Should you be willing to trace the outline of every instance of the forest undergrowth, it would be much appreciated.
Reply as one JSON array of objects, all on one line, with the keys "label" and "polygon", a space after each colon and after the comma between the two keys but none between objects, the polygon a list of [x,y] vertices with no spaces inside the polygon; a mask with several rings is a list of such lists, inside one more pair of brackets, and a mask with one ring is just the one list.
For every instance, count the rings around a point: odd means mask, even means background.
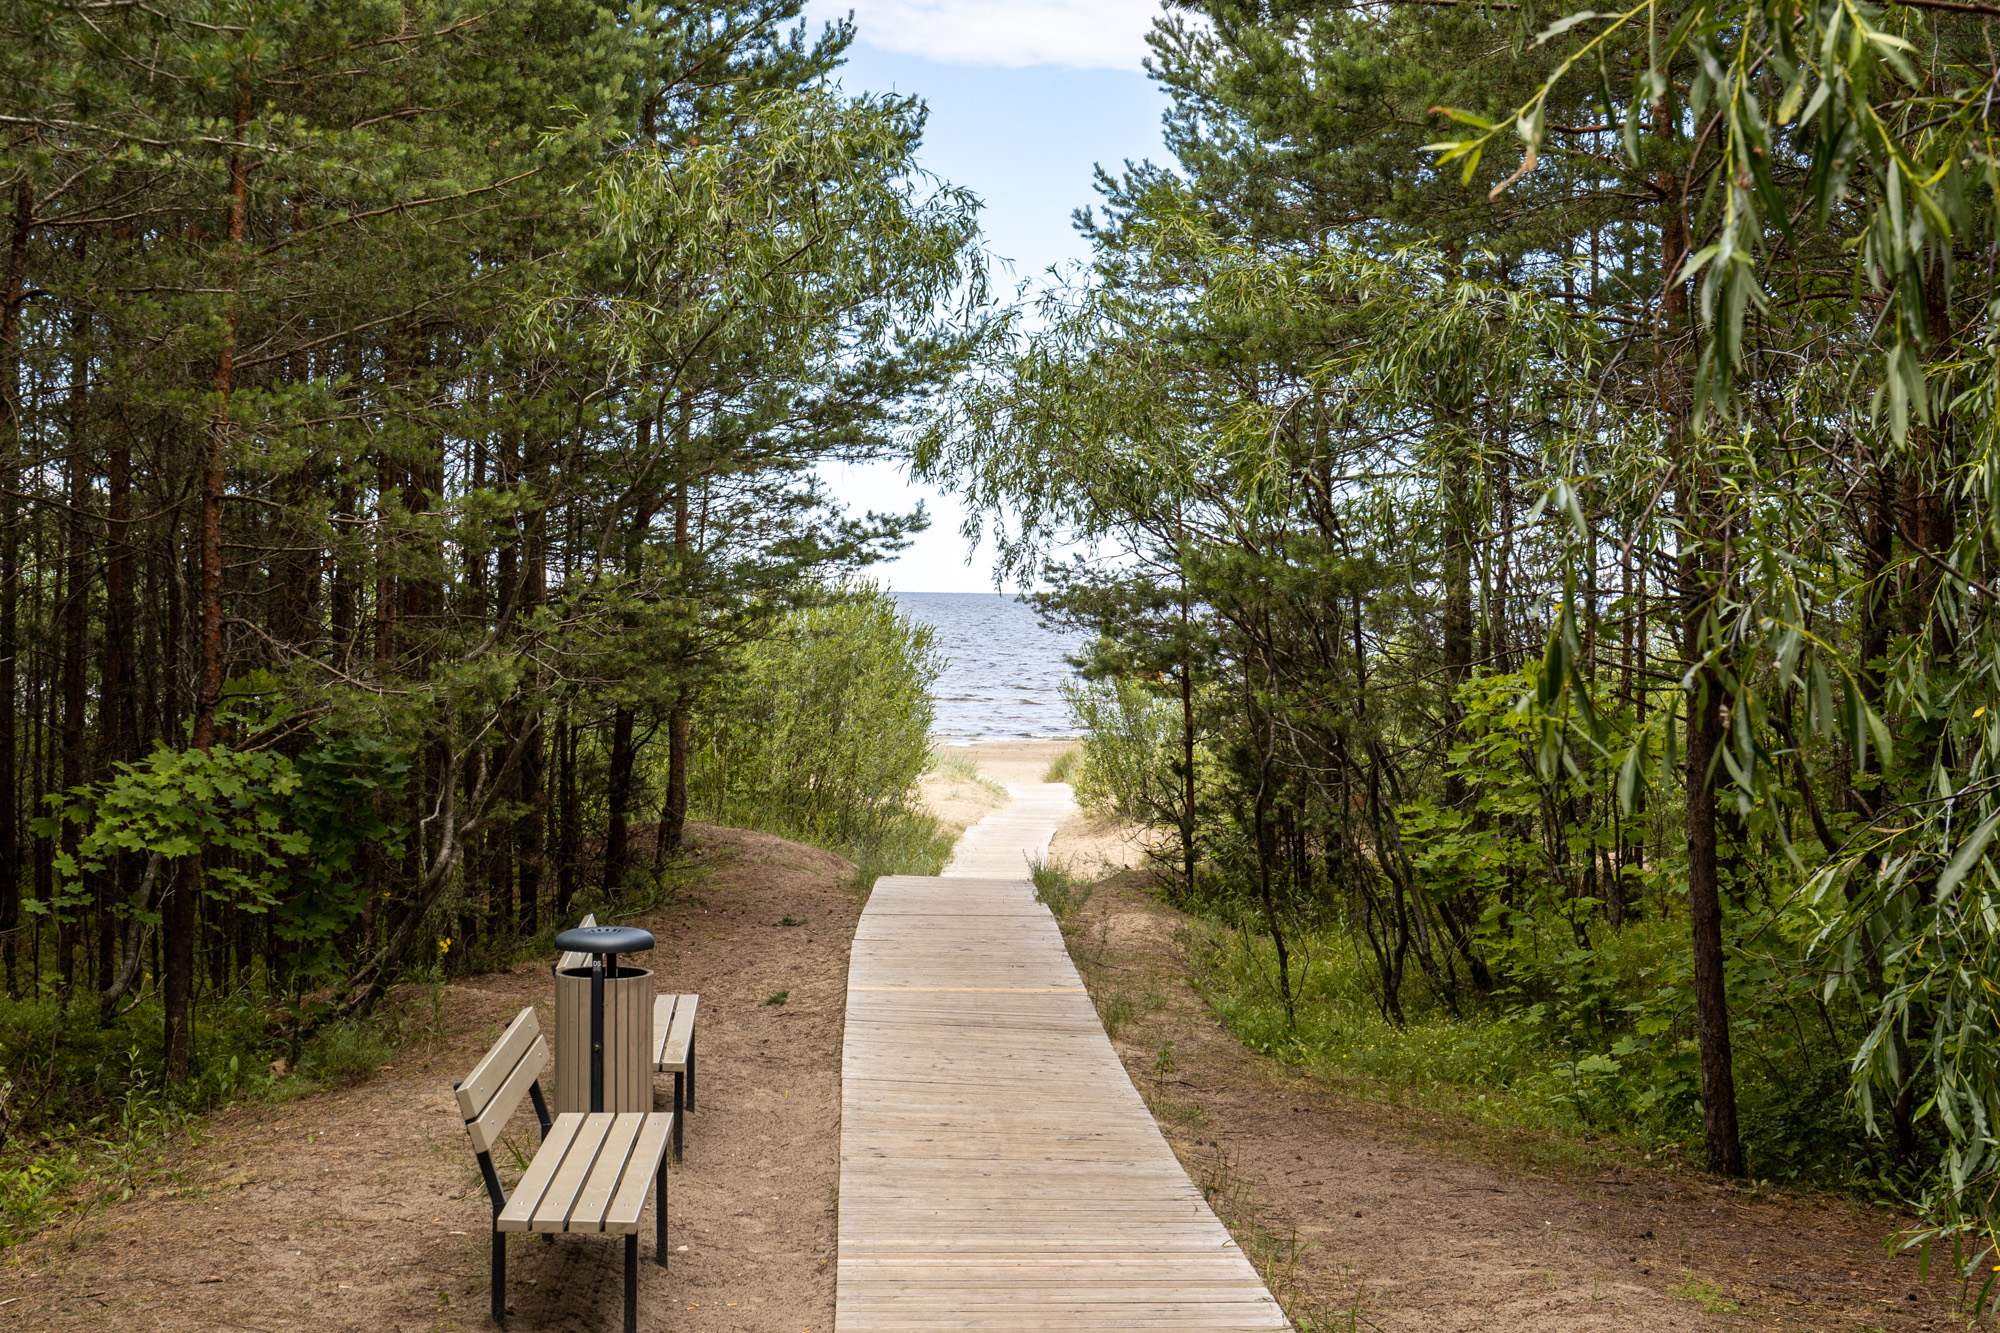
[{"label": "forest undergrowth", "polygon": [[[1450,1009],[1428,996],[1413,999],[1400,1026],[1385,1019],[1370,993],[1365,945],[1338,928],[1294,932],[1293,1015],[1288,1017],[1268,936],[1212,913],[1199,917],[1192,941],[1192,983],[1236,1036],[1257,1051],[1326,1076],[1347,1092],[1460,1114],[1479,1123],[1545,1135],[1556,1158],[1631,1151],[1667,1170],[1699,1169],[1702,1125],[1691,1041],[1666,1035],[1655,979],[1673,958],[1680,923],[1668,922],[1624,936],[1609,950],[1563,951],[1534,999],[1519,996]],[[1738,1084],[1752,1184],[1842,1191],[1883,1207],[1908,1209],[1921,1177],[1868,1129],[1846,1100],[1847,1065],[1810,998],[1775,986],[1763,996],[1740,995],[1747,1017],[1738,1021]]]},{"label": "forest undergrowth", "polygon": [[[56,1218],[90,1212],[145,1187],[171,1188],[177,1151],[200,1137],[206,1113],[239,1101],[289,1101],[363,1080],[409,1045],[441,1031],[450,980],[553,955],[555,934],[589,912],[608,922],[669,905],[705,875],[700,858],[690,848],[635,867],[622,893],[592,885],[574,899],[565,918],[544,915],[536,931],[486,929],[465,943],[455,923],[478,908],[476,885],[442,899],[431,922],[429,955],[400,973],[383,1006],[368,1014],[315,1023],[317,996],[268,992],[257,982],[205,996],[197,1008],[190,1059],[196,1077],[175,1086],[164,1079],[162,1008],[153,992],[105,1021],[83,997],[52,993],[0,1002],[0,1121],[16,1130],[0,1148],[0,1249],[35,1233]],[[891,598],[863,584],[780,621],[767,648],[747,653],[736,691],[705,702],[691,807],[702,818],[789,837],[848,857],[858,865],[855,890],[864,895],[878,874],[937,872],[953,840],[914,800],[915,782],[932,765],[930,688],[939,668],[930,630],[899,618]],[[794,727],[767,725],[771,701],[780,700]],[[656,788],[664,773],[641,772],[642,789]]]},{"label": "forest undergrowth", "polygon": [[[445,966],[454,941],[440,936],[433,958],[403,974],[376,1011],[307,1028],[307,1008],[249,989],[205,997],[192,1033],[196,1077],[177,1086],[162,1079],[162,1013],[157,999],[144,1000],[103,1024],[52,994],[32,1000],[0,999],[0,1086],[17,1131],[0,1150],[0,1250],[37,1233],[54,1219],[86,1216],[145,1188],[175,1188],[177,1157],[204,1136],[206,1115],[242,1102],[289,1102],[363,1081],[409,1048],[441,1034],[450,978],[504,969],[525,959],[552,956],[554,935],[567,923],[551,922],[536,934],[484,939],[476,956]],[[697,861],[681,856],[613,903],[595,894],[577,901],[575,915],[630,916],[669,904],[702,874]]]}]

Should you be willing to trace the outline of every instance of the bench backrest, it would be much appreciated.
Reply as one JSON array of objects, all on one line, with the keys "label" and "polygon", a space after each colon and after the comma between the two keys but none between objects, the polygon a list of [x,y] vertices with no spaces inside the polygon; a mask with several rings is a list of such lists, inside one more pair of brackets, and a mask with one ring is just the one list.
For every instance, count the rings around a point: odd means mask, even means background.
[{"label": "bench backrest", "polygon": [[458,1104],[476,1154],[489,1154],[504,1127],[549,1060],[548,1047],[541,1034],[535,1009],[524,1007],[475,1068],[455,1090]]},{"label": "bench backrest", "polygon": [[[567,952],[560,955],[555,968],[559,971],[575,968],[585,968],[590,966],[590,955],[582,952]],[[597,925],[594,914],[587,914],[579,923],[579,929]]]}]

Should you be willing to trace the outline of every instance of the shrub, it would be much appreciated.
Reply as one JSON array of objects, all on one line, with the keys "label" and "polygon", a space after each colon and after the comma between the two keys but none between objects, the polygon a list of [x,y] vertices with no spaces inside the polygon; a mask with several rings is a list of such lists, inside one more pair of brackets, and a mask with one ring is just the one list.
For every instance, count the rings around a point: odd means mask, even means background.
[{"label": "shrub", "polygon": [[1084,739],[1064,756],[1079,805],[1092,814],[1116,813],[1133,822],[1142,824],[1171,823],[1176,797],[1170,748],[1179,731],[1175,705],[1152,696],[1135,680],[1065,684],[1063,694]]},{"label": "shrub", "polygon": [[718,822],[757,829],[820,845],[857,861],[864,889],[881,873],[936,873],[950,853],[951,840],[935,820],[914,806],[915,784],[932,763],[933,686],[943,668],[932,628],[903,619],[891,598],[870,584],[830,590],[824,602],[787,615],[772,636],[744,646],[735,670],[706,696],[697,721],[690,785],[690,809]]}]

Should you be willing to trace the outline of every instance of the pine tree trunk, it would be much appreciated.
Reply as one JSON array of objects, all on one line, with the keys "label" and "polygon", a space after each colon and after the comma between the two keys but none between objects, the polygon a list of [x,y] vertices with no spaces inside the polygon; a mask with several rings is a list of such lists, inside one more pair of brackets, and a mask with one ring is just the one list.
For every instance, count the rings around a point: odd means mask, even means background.
[{"label": "pine tree trunk", "polygon": [[0,595],[0,955],[4,955],[8,994],[19,995],[16,940],[20,924],[20,866],[17,698],[19,681],[17,663],[20,533],[18,501],[20,455],[19,327],[24,298],[29,236],[33,225],[33,192],[25,177],[17,185],[4,300],[0,310],[0,450],[5,450],[0,468]]},{"label": "pine tree trunk", "polygon": [[[1687,741],[1684,780],[1689,903],[1695,985],[1696,1020],[1705,1122],[1705,1156],[1709,1171],[1728,1176],[1742,1176],[1744,1167],[1737,1122],[1722,945],[1716,803],[1712,767],[1720,737],[1721,681],[1719,674],[1704,667],[1687,696]],[[1714,596],[1707,555],[1717,517],[1708,463],[1690,429],[1694,332],[1683,265],[1690,251],[1690,232],[1682,201],[1687,183],[1673,167],[1665,167],[1654,180],[1660,211],[1662,289],[1658,389],[1679,472],[1675,483],[1682,530],[1681,569],[1684,660],[1691,664],[1706,655],[1705,628]],[[1656,106],[1655,133],[1671,147],[1678,136],[1678,117],[1670,95]]]},{"label": "pine tree trunk", "polygon": [[[615,710],[607,779],[608,820],[603,883],[608,893],[623,891],[630,860],[629,823],[636,763],[635,711],[626,705]],[[624,568],[628,580],[636,577],[641,567],[641,554],[655,511],[657,492],[638,498],[627,537]],[[654,419],[649,415],[637,422],[637,455],[643,460],[651,457]]]},{"label": "pine tree trunk", "polygon": [[656,862],[663,861],[666,856],[678,853],[684,843],[688,795],[688,772],[690,729],[690,691],[682,687],[669,709],[667,720],[668,746],[668,773],[656,846]]},{"label": "pine tree trunk", "polygon": [[[200,547],[200,612],[202,673],[197,692],[192,742],[197,750],[211,751],[217,739],[216,714],[223,686],[222,595],[223,576],[222,533],[231,428],[230,409],[240,305],[236,297],[237,255],[246,233],[248,162],[240,148],[232,148],[229,167],[229,261],[224,268],[224,328],[214,379],[216,404],[206,443]],[[193,972],[205,856],[199,851],[191,857],[175,889],[166,918],[166,1061],[169,1082],[184,1082],[191,1072]],[[252,100],[247,86],[239,91],[233,140],[240,145],[249,120]]]},{"label": "pine tree trunk", "polygon": [[[691,691],[684,682],[677,692],[668,712],[668,772],[656,842],[656,864],[668,856],[678,853],[683,844],[687,810]],[[686,578],[691,557],[689,492],[684,479],[674,489],[674,535],[678,577]],[[684,467],[687,439],[687,409],[684,401],[679,418],[677,435]],[[685,673],[686,662],[679,663]]]},{"label": "pine tree trunk", "polygon": [[[72,310],[69,350],[70,373],[65,473],[63,641],[62,664],[62,789],[75,789],[85,781],[85,747],[87,712],[85,649],[89,607],[89,537],[84,520],[89,498],[89,478],[84,439],[88,398],[88,315],[80,308]],[[77,982],[75,950],[84,932],[76,908],[62,914],[57,959],[66,996]],[[100,922],[104,920],[101,877],[91,876],[89,886],[97,899],[91,916]],[[66,823],[60,838],[65,854],[74,854],[79,833],[76,825]],[[84,257],[81,238],[77,247],[79,262]]]},{"label": "pine tree trunk", "polygon": [[607,801],[609,809],[604,858],[603,884],[607,893],[615,894],[623,889],[629,856],[629,814],[635,759],[634,747],[635,715],[630,707],[619,707],[614,714],[607,780]]},{"label": "pine tree trunk", "polygon": [[556,781],[558,801],[558,850],[556,910],[560,919],[566,920],[577,888],[578,828],[579,820],[576,773],[576,727],[566,708],[557,739],[558,757]]},{"label": "pine tree trunk", "polygon": [[1697,1042],[1699,1047],[1707,1168],[1716,1174],[1740,1178],[1745,1172],[1737,1120],[1731,1041],[1725,988],[1722,919],[1718,881],[1716,793],[1710,770],[1721,736],[1720,710],[1723,684],[1715,672],[1704,670],[1690,709],[1687,732],[1686,804],[1689,912],[1692,929]]}]

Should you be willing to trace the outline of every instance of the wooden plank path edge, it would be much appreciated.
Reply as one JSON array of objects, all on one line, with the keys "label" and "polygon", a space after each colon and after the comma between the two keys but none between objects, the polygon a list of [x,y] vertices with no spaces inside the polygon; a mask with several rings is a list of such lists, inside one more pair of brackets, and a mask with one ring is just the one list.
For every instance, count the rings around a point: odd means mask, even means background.
[{"label": "wooden plank path edge", "polygon": [[879,879],[860,921],[850,966],[844,1050],[835,1333],[887,1333],[904,1330],[1202,1330],[1208,1333],[1280,1333],[1290,1327],[1281,1309],[1175,1158],[1105,1034],[1051,915],[1035,901],[1025,867],[1069,805],[1067,788],[1029,783],[1014,788],[1015,802],[984,821],[944,876]]}]

